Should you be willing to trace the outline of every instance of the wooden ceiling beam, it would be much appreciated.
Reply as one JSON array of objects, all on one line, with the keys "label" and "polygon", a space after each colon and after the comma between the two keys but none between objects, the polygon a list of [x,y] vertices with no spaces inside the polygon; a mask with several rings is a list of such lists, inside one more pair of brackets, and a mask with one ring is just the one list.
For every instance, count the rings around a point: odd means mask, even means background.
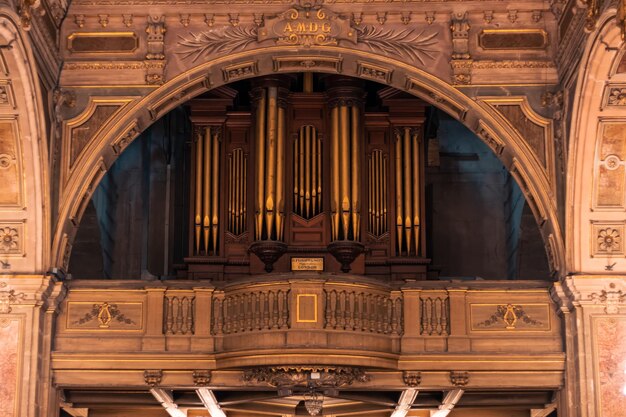
[{"label": "wooden ceiling beam", "polygon": [[171,391],[166,390],[159,388],[153,388],[149,391],[155,398],[163,407],[166,411],[171,417],[187,417],[187,413],[178,408],[178,406],[175,402]]},{"label": "wooden ceiling beam", "polygon": [[214,394],[211,389],[205,388],[197,388],[196,392],[198,396],[212,417],[226,417],[225,413],[220,406]]},{"label": "wooden ceiling beam", "polygon": [[417,396],[419,391],[416,389],[405,389],[401,394],[399,398],[398,403],[395,409],[391,415],[391,417],[405,417],[410,410]]},{"label": "wooden ceiling beam", "polygon": [[460,389],[456,389],[447,392],[441,404],[436,412],[431,417],[446,417],[452,410],[458,402],[462,396],[465,391]]}]

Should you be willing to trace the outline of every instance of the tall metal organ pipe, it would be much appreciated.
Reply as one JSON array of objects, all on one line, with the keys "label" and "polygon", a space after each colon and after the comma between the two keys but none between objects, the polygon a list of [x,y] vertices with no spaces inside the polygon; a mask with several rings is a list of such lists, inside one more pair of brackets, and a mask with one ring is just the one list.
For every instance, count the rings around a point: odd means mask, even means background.
[{"label": "tall metal organ pipe", "polygon": [[412,127],[403,127],[395,130],[396,176],[396,242],[397,256],[419,256],[420,252],[420,165],[419,149],[420,145],[420,130]]},{"label": "tall metal organ pipe", "polygon": [[332,240],[360,241],[361,170],[360,164],[361,118],[360,102],[352,98],[346,99],[340,98],[331,103],[331,173],[332,183],[331,192]]},{"label": "tall metal organ pipe", "polygon": [[282,87],[274,85],[254,88],[252,95],[256,108],[255,142],[256,152],[256,189],[257,195],[255,201],[255,241],[282,241],[284,232],[284,188],[285,174],[284,170],[285,162],[284,152],[285,140],[285,112]]}]

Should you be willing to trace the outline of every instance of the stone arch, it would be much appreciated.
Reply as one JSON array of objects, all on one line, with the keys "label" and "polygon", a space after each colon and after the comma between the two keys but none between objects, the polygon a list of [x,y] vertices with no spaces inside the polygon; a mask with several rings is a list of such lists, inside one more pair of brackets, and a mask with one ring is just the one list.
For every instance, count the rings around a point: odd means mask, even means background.
[{"label": "stone arch", "polygon": [[44,273],[49,263],[50,223],[48,181],[47,148],[43,107],[34,57],[26,34],[19,24],[20,18],[7,6],[0,6],[0,127],[2,139],[0,143],[0,180],[2,190],[0,198],[0,258],[3,262],[3,272],[18,274]]},{"label": "stone arch", "polygon": [[78,158],[63,186],[59,220],[56,227],[53,246],[54,265],[66,269],[71,251],[71,247],[82,213],[99,181],[120,152],[144,129],[168,111],[205,91],[236,80],[283,72],[298,72],[304,69],[348,75],[373,80],[413,94],[448,113],[474,131],[498,156],[509,171],[515,176],[533,210],[543,236],[552,269],[556,272],[562,271],[564,250],[557,215],[555,194],[550,176],[538,160],[522,136],[500,112],[490,103],[490,99],[471,98],[441,79],[415,67],[389,57],[341,47],[310,47],[306,54],[293,47],[271,47],[260,50],[244,51],[203,63],[176,76],[144,97],[138,98],[126,104],[109,117]]},{"label": "stone arch", "polygon": [[[625,229],[624,211],[626,207],[624,173],[626,157],[617,147],[626,145],[626,93],[626,63],[624,56],[625,50],[619,27],[615,22],[615,9],[610,9],[598,19],[595,31],[589,36],[581,61],[573,107],[569,149],[566,230],[568,235],[567,262],[569,271],[577,273],[626,273],[626,263],[618,261],[625,255],[623,243]],[[610,237],[620,235],[621,242],[603,240]]]}]

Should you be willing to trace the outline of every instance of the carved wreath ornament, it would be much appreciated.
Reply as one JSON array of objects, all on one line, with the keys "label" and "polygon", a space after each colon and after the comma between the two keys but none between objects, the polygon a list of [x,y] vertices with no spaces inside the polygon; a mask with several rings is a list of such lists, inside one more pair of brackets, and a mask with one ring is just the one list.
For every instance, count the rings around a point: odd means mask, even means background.
[{"label": "carved wreath ornament", "polygon": [[402,29],[385,29],[367,25],[355,27],[350,20],[319,6],[296,6],[285,12],[265,19],[262,26],[236,26],[219,29],[211,29],[197,33],[190,32],[188,36],[180,36],[179,44],[182,49],[178,52],[184,59],[191,58],[193,62],[205,56],[227,54],[243,50],[252,45],[267,42],[272,42],[277,45],[288,45],[308,47],[315,46],[338,45],[345,43],[364,46],[371,51],[385,55],[392,55],[425,65],[426,59],[433,59],[438,50],[434,46],[437,42],[438,32],[428,32],[416,28]]}]

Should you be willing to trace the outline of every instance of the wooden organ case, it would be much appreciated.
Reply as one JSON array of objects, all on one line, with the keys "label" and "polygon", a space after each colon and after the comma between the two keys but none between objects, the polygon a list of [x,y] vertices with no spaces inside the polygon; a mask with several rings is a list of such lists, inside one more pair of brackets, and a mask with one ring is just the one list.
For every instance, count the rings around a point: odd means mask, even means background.
[{"label": "wooden organ case", "polygon": [[[184,273],[187,278],[227,280],[251,274],[293,271],[295,260],[317,260],[312,269],[334,273],[349,272],[387,280],[426,279],[428,259],[425,252],[424,155],[423,130],[426,104],[416,98],[391,88],[372,88],[360,79],[327,75],[319,82],[324,88],[313,89],[313,74],[302,74],[304,87],[295,92],[296,76],[279,76],[254,79],[248,91],[243,92],[227,87],[219,88],[189,103],[194,134],[191,146],[189,252]],[[238,94],[250,94],[250,106],[241,110],[234,106]]]}]

